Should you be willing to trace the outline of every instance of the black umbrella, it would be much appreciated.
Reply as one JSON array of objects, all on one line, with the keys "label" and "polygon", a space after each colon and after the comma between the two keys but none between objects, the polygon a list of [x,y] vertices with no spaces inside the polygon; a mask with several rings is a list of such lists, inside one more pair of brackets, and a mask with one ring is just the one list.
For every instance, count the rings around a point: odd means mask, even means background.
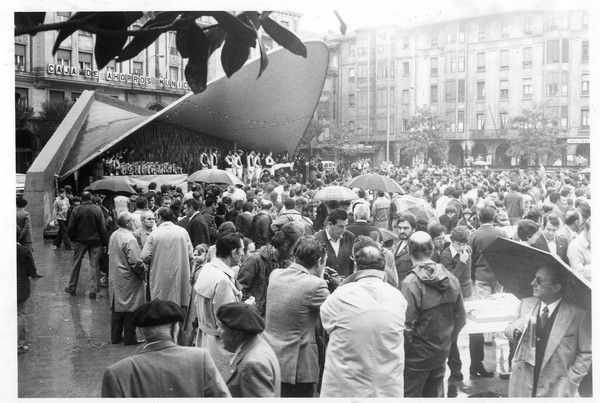
[{"label": "black umbrella", "polygon": [[532,282],[538,269],[543,266],[559,267],[566,274],[567,284],[564,295],[565,299],[584,308],[589,309],[591,305],[591,284],[583,277],[574,271],[556,256],[544,251],[504,238],[498,238],[483,251],[483,255],[500,284],[504,286],[508,292],[512,293],[519,299],[532,296]]},{"label": "black umbrella", "polygon": [[86,189],[91,192],[98,193],[116,193],[135,194],[136,192],[125,177],[111,176],[96,181],[89,185]]}]

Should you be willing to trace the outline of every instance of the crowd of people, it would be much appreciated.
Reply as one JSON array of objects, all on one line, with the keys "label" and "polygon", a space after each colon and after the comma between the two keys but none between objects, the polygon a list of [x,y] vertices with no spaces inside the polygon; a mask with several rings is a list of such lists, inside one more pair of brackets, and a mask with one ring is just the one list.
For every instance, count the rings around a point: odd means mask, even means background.
[{"label": "crowd of people", "polygon": [[[464,300],[479,299],[504,291],[481,252],[498,237],[505,237],[554,254],[586,278],[591,280],[590,205],[589,176],[576,171],[535,169],[515,171],[445,167],[389,167],[385,172],[403,187],[404,195],[355,188],[356,200],[314,202],[315,195],[325,186],[345,184],[350,177],[373,169],[363,163],[326,173],[315,158],[299,165],[309,169],[283,169],[256,178],[242,169],[243,186],[191,185],[190,190],[153,184],[130,197],[85,193],[78,198],[68,189],[61,189],[54,205],[58,229],[54,247],[75,247],[71,279],[64,292],[77,294],[81,262],[86,251],[90,257],[89,298],[94,299],[102,286],[108,287],[112,317],[111,342],[130,345],[139,343],[137,328],[145,339],[144,353],[129,357],[105,370],[101,395],[117,397],[169,397],[216,396],[253,397],[443,397],[446,365],[452,384],[464,380],[457,339],[466,321]],[[554,267],[540,266],[532,285],[534,297],[521,302],[518,319],[511,323],[505,335],[509,342],[512,364],[495,368],[484,367],[484,334],[469,334],[470,377],[509,377],[509,397],[549,397],[585,395],[591,364],[589,314],[562,299],[566,277]],[[403,208],[403,197],[419,200],[432,215],[426,218]],[[230,150],[224,158],[226,169],[234,169],[241,153]],[[250,152],[263,168],[278,160]]]}]

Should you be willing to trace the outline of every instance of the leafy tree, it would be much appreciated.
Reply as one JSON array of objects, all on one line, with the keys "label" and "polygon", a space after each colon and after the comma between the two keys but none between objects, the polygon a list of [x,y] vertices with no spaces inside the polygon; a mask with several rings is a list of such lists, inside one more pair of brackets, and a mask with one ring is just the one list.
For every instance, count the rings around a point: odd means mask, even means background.
[{"label": "leafy tree", "polygon": [[420,107],[417,106],[416,113],[408,119],[408,130],[399,135],[402,146],[401,153],[409,159],[415,157],[421,158],[425,160],[429,158],[435,160],[444,161],[447,154],[448,142],[444,134],[447,126],[447,122],[444,116],[427,105]]},{"label": "leafy tree", "polygon": [[322,119],[315,119],[314,116],[301,139],[299,147],[308,146],[311,141],[318,136],[325,130],[326,126],[326,120]]},{"label": "leafy tree", "polygon": [[21,128],[26,127],[30,118],[32,117],[33,113],[33,109],[27,106],[22,103],[17,101],[15,105],[15,111],[16,127]]},{"label": "leafy tree", "polygon": [[334,155],[334,161],[339,162],[340,155],[349,156],[357,155],[360,151],[357,143],[361,141],[361,137],[351,126],[349,122],[343,122],[331,120],[329,121],[323,120],[324,133],[318,140],[319,147],[333,151]]},{"label": "leafy tree", "polygon": [[71,101],[66,99],[62,102],[55,103],[45,102],[42,105],[42,109],[39,114],[35,119],[33,123],[37,137],[40,149],[42,149],[53,134],[69,111],[73,104]]},{"label": "leafy tree", "polygon": [[536,165],[547,158],[548,161],[553,161],[563,155],[565,145],[560,143],[558,136],[560,130],[556,117],[547,112],[542,105],[536,104],[530,109],[523,110],[521,114],[510,118],[508,124],[510,130],[507,140],[510,146],[507,151],[507,155],[519,158],[523,164],[528,160],[535,161]]},{"label": "leafy tree", "polygon": [[[224,43],[221,55],[221,63],[228,78],[241,68],[249,57],[250,48],[258,47],[260,54],[260,64],[258,78],[268,66],[268,56],[258,31],[261,27],[277,43],[291,52],[306,58],[307,52],[305,45],[292,33],[269,17],[271,11],[244,11],[236,15],[223,11],[183,11],[145,12],[136,11],[132,12],[76,12],[66,21],[50,24],[44,24],[45,12],[15,12],[15,36],[53,30],[59,30],[53,50],[53,55],[63,41],[79,29],[96,35],[94,51],[97,67],[100,71],[113,59],[122,62],[134,57],[157,40],[162,33],[176,31],[176,47],[182,58],[188,59],[185,71],[186,80],[194,93],[202,92],[206,87],[209,56]],[[199,18],[208,16],[216,20],[216,24],[202,27],[196,22]],[[127,30],[136,21],[143,24],[139,30]],[[345,31],[346,26],[336,13],[341,25],[342,35]],[[128,42],[128,37],[134,37]]]}]

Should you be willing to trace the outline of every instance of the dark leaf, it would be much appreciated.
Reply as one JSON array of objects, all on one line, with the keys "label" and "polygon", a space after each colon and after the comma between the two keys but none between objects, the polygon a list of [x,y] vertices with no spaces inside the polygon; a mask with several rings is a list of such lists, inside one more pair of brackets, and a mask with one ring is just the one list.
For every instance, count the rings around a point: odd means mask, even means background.
[{"label": "dark leaf", "polygon": [[121,53],[129,35],[125,32],[129,26],[141,16],[141,13],[123,12],[101,12],[102,19],[98,20],[97,26],[101,29],[119,31],[124,31],[121,33],[96,35],[96,42],[94,50],[97,68],[101,71],[113,58]]},{"label": "dark leaf", "polygon": [[226,33],[222,28],[217,26],[204,31],[204,33],[209,43],[208,54],[210,55],[217,49],[222,45],[225,39]]},{"label": "dark leaf", "polygon": [[[258,75],[257,79],[260,78],[260,77],[267,67],[268,65],[268,58],[266,50],[259,34],[256,27],[254,27],[257,42],[259,47],[260,53],[260,66]],[[251,21],[250,23],[254,26],[254,25]]]},{"label": "dark leaf", "polygon": [[249,26],[251,26],[249,22],[250,20],[256,29],[259,29],[261,26],[261,14],[256,11],[245,11],[237,15],[237,19],[238,18]]},{"label": "dark leaf", "polygon": [[241,40],[245,40],[249,43],[254,41],[255,36],[255,32],[253,28],[239,18],[225,11],[206,12],[206,14],[214,18],[218,22],[220,27],[226,32],[239,37]]},{"label": "dark leaf", "polygon": [[268,17],[267,17],[262,20],[262,25],[266,33],[276,42],[291,52],[305,58],[307,57],[307,50],[305,45],[291,32]]},{"label": "dark leaf", "polygon": [[198,93],[202,92],[206,89],[207,77],[207,70],[208,68],[207,63],[200,65],[196,65],[191,59],[186,66],[185,70],[185,74],[186,80],[188,84],[194,93]]},{"label": "dark leaf", "polygon": [[342,35],[345,35],[347,29],[347,25],[346,24],[342,19],[338,13],[338,12],[334,10],[334,13],[340,23],[340,31]]},{"label": "dark leaf", "polygon": [[189,56],[188,46],[189,30],[185,29],[181,29],[177,31],[176,38],[176,47],[182,58],[188,58]]},{"label": "dark leaf", "polygon": [[193,64],[200,66],[203,65],[207,65],[209,56],[209,44],[208,40],[201,29],[194,23],[192,23],[192,27],[188,32],[188,37],[187,48],[189,52],[189,57]]},{"label": "dark leaf", "polygon": [[[61,28],[59,32],[56,40],[52,50],[52,54],[54,55],[63,41],[72,34],[80,28],[73,26]],[[93,14],[98,14],[93,12],[77,12],[71,16],[71,18],[67,21],[74,21],[81,20],[89,18],[92,19]],[[90,20],[90,25],[92,25],[91,22]]]},{"label": "dark leaf", "polygon": [[15,24],[15,29],[22,29],[34,27],[39,25],[43,23],[45,18],[45,12],[15,12],[14,18]]},{"label": "dark leaf", "polygon": [[[128,60],[136,56],[144,49],[153,43],[161,34],[159,31],[154,33],[147,33],[133,37],[133,38],[118,55],[117,59],[121,62]],[[141,30],[149,28],[156,28],[169,25],[181,12],[177,11],[172,12],[160,12],[152,19],[146,22],[140,29]]]},{"label": "dark leaf", "polygon": [[243,66],[248,59],[250,51],[250,47],[239,40],[237,37],[227,33],[221,55],[221,61],[224,71],[229,79],[230,77]]}]

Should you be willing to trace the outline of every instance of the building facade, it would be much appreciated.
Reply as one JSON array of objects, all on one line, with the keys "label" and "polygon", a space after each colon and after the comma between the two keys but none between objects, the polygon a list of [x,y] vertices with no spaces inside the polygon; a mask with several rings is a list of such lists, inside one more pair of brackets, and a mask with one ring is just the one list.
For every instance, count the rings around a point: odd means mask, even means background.
[{"label": "building facade", "polygon": [[511,166],[518,162],[505,155],[509,145],[506,141],[508,120],[534,104],[541,104],[559,123],[561,141],[567,143],[565,154],[560,162],[565,166],[589,162],[589,50],[588,13],[584,11],[523,11],[447,21],[430,25],[407,28],[390,26],[360,30],[349,36],[329,39],[330,50],[338,52],[331,57],[337,62],[337,74],[331,75],[333,91],[326,89],[324,93],[330,107],[322,116],[349,123],[351,128],[375,146],[375,161],[385,160],[388,126],[391,140],[390,159],[397,164],[409,164],[400,152],[402,146],[397,136],[407,128],[408,120],[418,106],[428,105],[443,114],[448,122],[449,162],[461,166],[468,156],[485,160],[493,166]]}]

